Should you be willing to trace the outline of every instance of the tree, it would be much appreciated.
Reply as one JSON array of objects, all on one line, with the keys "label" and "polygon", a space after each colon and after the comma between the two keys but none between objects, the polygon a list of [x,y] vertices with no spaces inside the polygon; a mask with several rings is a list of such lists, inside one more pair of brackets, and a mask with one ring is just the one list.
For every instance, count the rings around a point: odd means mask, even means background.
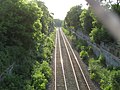
[{"label": "tree", "polygon": [[120,16],[120,5],[118,4],[113,4],[112,6],[112,10],[119,15],[117,16]]},{"label": "tree", "polygon": [[82,11],[81,7],[83,6],[79,5],[77,6],[75,6],[70,9],[70,11],[68,11],[64,21],[67,27],[72,28],[76,30],[80,28],[80,26],[79,17]]},{"label": "tree", "polygon": [[53,18],[50,14],[47,7],[45,6],[44,2],[42,2],[39,0],[35,0],[38,5],[38,7],[42,9],[43,13],[43,14],[40,21],[42,24],[42,33],[47,34],[49,34],[50,30],[54,29],[53,26]]},{"label": "tree", "polygon": [[57,27],[61,27],[62,25],[62,20],[56,19],[54,19],[55,26]]},{"label": "tree", "polygon": [[[1,66],[0,70],[0,74],[6,70],[13,63],[15,63],[14,66],[11,71],[11,74],[5,72],[4,77],[4,78],[0,83],[0,90],[33,90],[37,88],[44,90],[45,90],[47,82],[49,82],[47,80],[50,76],[50,68],[48,63],[49,63],[53,46],[53,42],[51,38],[51,33],[48,37],[48,30],[50,23],[51,25],[53,24],[53,20],[51,15],[47,12],[42,10],[35,1],[21,0],[1,0],[0,3],[0,51],[0,66]],[[42,68],[42,70],[38,72],[38,68]],[[39,83],[39,79],[43,81],[43,83]],[[42,21],[43,17],[45,14],[44,21]],[[38,83],[36,82],[36,78],[38,78]],[[43,24],[44,22],[45,26],[43,28]],[[45,22],[48,20],[50,22]],[[35,69],[34,66],[37,65]],[[43,51],[42,53],[39,51]],[[38,62],[39,64],[35,63]],[[44,67],[44,68],[41,67],[45,66]]]},{"label": "tree", "polygon": [[98,20],[97,19],[97,18],[91,11],[90,16],[93,18],[92,25],[93,26],[92,30],[89,35],[91,40],[96,43],[99,44],[102,42],[106,43],[113,42],[111,43],[115,42],[114,38],[112,36],[104,26],[105,25],[101,25],[103,24]]},{"label": "tree", "polygon": [[115,71],[112,76],[112,90],[117,90],[118,89],[119,90],[120,88],[120,70],[116,71]]},{"label": "tree", "polygon": [[90,8],[88,10],[84,9],[81,14],[80,16],[80,20],[83,31],[85,33],[89,35],[89,34],[91,31],[93,26],[92,25],[93,18],[90,16],[91,11]]}]

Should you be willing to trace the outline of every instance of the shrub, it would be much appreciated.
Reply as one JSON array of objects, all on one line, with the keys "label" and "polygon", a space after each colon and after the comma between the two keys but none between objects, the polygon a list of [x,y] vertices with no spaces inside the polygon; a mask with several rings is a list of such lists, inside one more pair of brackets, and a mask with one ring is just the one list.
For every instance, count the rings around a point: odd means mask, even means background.
[{"label": "shrub", "polygon": [[34,86],[34,89],[37,90],[46,90],[46,86],[48,82],[48,80],[50,77],[52,73],[51,68],[50,70],[49,64],[45,61],[41,62],[43,63],[41,65],[37,60],[33,68],[32,75],[32,83],[33,81],[32,86]]},{"label": "shrub", "polygon": [[105,57],[101,54],[98,59],[100,64],[103,66],[107,66],[106,65]]},{"label": "shrub", "polygon": [[116,71],[112,74],[112,90],[120,90],[120,70]]},{"label": "shrub", "polygon": [[100,77],[99,73],[97,72],[102,68],[98,65],[98,61],[93,59],[92,57],[89,61],[89,67],[90,75],[91,79],[97,82],[99,82],[101,78]]},{"label": "shrub", "polygon": [[[9,72],[10,70],[7,69],[8,68],[14,63],[15,63],[12,70],[10,76],[8,72],[4,74],[4,78],[0,83],[0,90],[45,90],[48,79],[51,75],[51,70],[49,66],[50,61],[53,48],[53,39],[50,33],[52,31],[53,25],[53,19],[44,3],[38,0],[1,0],[0,3],[0,14],[1,12],[0,19],[0,64],[1,68],[0,69],[0,73],[4,72],[7,70]],[[39,64],[35,63],[39,61]],[[37,65],[35,69],[34,65]],[[46,61],[48,62],[43,62]]]},{"label": "shrub", "polygon": [[80,52],[80,56],[83,60],[87,60],[89,56],[87,52],[83,50]]}]

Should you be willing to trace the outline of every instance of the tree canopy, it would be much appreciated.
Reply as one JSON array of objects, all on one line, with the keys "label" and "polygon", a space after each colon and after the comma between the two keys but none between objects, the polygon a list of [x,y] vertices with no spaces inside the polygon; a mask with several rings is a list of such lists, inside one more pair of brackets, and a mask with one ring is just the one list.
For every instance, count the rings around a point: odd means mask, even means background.
[{"label": "tree canopy", "polygon": [[54,23],[56,27],[62,27],[62,20],[56,19],[54,19]]},{"label": "tree canopy", "polygon": [[80,26],[79,15],[80,15],[82,11],[81,7],[83,6],[79,5],[77,6],[75,6],[70,9],[70,11],[68,11],[64,21],[66,26],[70,28],[72,28],[76,30],[80,28]]},{"label": "tree canopy", "polygon": [[93,27],[92,23],[93,21],[93,19],[90,14],[91,12],[90,7],[88,10],[84,9],[80,15],[79,19],[80,17],[80,20],[82,29],[84,33],[89,34],[91,31]]},{"label": "tree canopy", "polygon": [[[0,68],[0,74],[4,73],[3,78],[4,79],[0,79],[0,90],[45,90],[48,82],[48,78],[50,78],[51,74],[51,69],[49,65],[51,58],[53,46],[53,32],[50,32],[54,30],[53,22],[53,18],[50,14],[47,8],[44,4],[44,3],[38,0],[37,1],[31,0],[32,1],[26,0],[1,0],[0,3]],[[5,72],[13,63],[13,68],[6,72]]]}]

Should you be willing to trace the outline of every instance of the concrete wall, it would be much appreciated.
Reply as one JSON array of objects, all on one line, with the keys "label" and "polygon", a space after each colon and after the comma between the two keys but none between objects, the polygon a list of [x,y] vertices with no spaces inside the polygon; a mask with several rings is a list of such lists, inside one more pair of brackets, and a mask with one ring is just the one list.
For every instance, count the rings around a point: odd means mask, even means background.
[{"label": "concrete wall", "polygon": [[76,33],[73,31],[72,31],[77,37],[87,41],[88,45],[92,46],[93,51],[96,56],[98,56],[102,53],[104,56],[106,60],[106,64],[109,66],[120,66],[120,61],[119,57],[117,57],[111,53],[110,54],[109,49],[107,50],[105,50],[103,46],[100,46],[95,43],[93,43],[91,42],[89,37],[83,34],[82,32],[78,31]]}]

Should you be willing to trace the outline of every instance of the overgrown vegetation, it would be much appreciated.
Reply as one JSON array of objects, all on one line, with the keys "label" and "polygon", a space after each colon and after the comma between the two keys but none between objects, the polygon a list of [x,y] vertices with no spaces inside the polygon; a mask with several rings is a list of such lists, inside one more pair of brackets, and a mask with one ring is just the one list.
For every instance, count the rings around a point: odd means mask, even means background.
[{"label": "overgrown vegetation", "polygon": [[68,27],[76,30],[80,28],[80,26],[79,15],[81,14],[82,10],[81,8],[83,7],[80,5],[78,5],[73,7],[69,10],[71,11],[68,11],[64,21],[64,26],[67,28]]},{"label": "overgrown vegetation", "polygon": [[92,57],[89,61],[89,65],[90,75],[91,79],[95,81],[95,82],[99,82],[97,83],[99,84],[101,89],[104,90],[117,90],[118,89],[119,90],[120,88],[120,82],[117,80],[119,80],[120,72],[119,74],[120,70],[114,69],[109,70],[109,67],[105,67],[103,63],[102,64],[101,60],[104,61],[101,59],[101,55],[98,59],[93,59]]},{"label": "overgrown vegetation", "polygon": [[[119,84],[120,85],[119,79],[120,73],[119,74],[120,70],[118,67],[113,67],[111,66],[107,67],[105,59],[103,55],[102,54],[98,57],[94,55],[92,50],[91,46],[88,46],[86,42],[87,41],[85,41],[81,39],[75,39],[75,35],[74,38],[73,44],[75,48],[79,53],[80,51],[80,56],[85,63],[87,66],[88,64],[88,69],[90,74],[90,78],[100,86],[100,89],[105,90],[118,90],[116,89],[120,90],[117,88],[120,88]],[[64,29],[65,33],[67,33],[65,32],[69,33],[69,31],[65,31]],[[67,34],[65,35],[70,35],[71,34]],[[69,38],[71,36],[68,36],[68,37]]]},{"label": "overgrown vegetation", "polygon": [[70,40],[73,41],[75,40],[75,35],[67,30],[68,29],[62,28],[63,32],[67,35]]},{"label": "overgrown vegetation", "polygon": [[[50,61],[51,61],[51,57],[54,44],[54,37],[55,31],[54,33],[53,19],[44,3],[38,0],[28,1],[30,0],[1,0],[0,3],[0,53],[0,73],[1,75],[4,71],[5,72],[0,79],[0,90],[46,90],[46,86],[51,75],[51,69],[49,65]],[[6,72],[5,71],[11,64],[15,63],[11,69]]]},{"label": "overgrown vegetation", "polygon": [[54,19],[54,26],[57,27],[62,27],[62,25],[63,21],[58,19]]},{"label": "overgrown vegetation", "polygon": [[[103,54],[102,54],[99,56],[98,57],[94,55],[93,51],[91,46],[88,46],[86,41],[78,38],[79,37],[76,37],[74,33],[72,34],[73,38],[72,41],[75,48],[80,54],[80,56],[84,62],[88,65],[91,79],[97,83],[100,87],[101,90],[119,90],[120,88],[120,71],[119,67],[115,67],[109,66],[106,65],[106,61]],[[111,43],[116,42],[112,36],[111,35],[107,30],[97,18],[92,11],[90,6],[88,9],[79,9],[79,13],[75,11],[78,9],[76,8],[75,7],[77,6],[73,7],[72,7],[69,12],[68,12],[64,21],[65,23],[64,28],[69,31],[64,31],[65,33],[67,32],[68,37],[71,37],[69,33],[71,33],[71,30],[73,30],[73,32],[79,31],[84,33],[84,34],[89,36],[91,40],[91,42],[93,42],[97,44],[101,44],[99,43],[104,42],[106,44],[110,42]],[[120,15],[120,12],[119,7],[120,9],[119,1],[117,0],[117,4],[113,4],[104,0],[100,0],[107,3],[107,5],[103,3],[100,5],[105,5],[110,7],[108,8],[115,12],[119,15]],[[71,19],[76,18],[77,20],[75,21]],[[76,28],[76,24],[80,26]],[[75,16],[76,14],[76,17],[73,16],[73,12]],[[74,21],[74,24],[71,23]],[[79,21],[79,25],[78,23],[77,21]],[[110,1],[112,0],[108,0]]]}]

